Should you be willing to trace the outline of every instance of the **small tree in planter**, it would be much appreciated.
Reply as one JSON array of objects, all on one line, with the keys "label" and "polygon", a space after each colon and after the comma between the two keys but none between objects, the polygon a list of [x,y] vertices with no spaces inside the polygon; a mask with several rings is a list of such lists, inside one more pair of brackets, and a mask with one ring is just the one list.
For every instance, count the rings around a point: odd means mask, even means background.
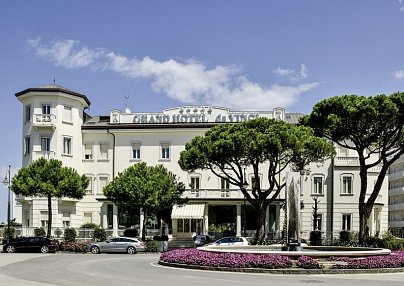
[{"label": "small tree in planter", "polygon": [[34,229],[34,235],[37,236],[46,236],[46,232],[44,228],[42,227],[38,227]]},{"label": "small tree in planter", "polygon": [[340,232],[340,243],[345,244],[349,243],[351,240],[351,232],[346,230],[344,230]]},{"label": "small tree in planter", "polygon": [[106,235],[106,230],[102,228],[97,227],[97,228],[94,229],[94,240],[97,241],[102,241],[106,240],[107,234]]},{"label": "small tree in planter", "polygon": [[322,245],[322,233],[319,229],[319,224],[318,226],[319,221],[318,220],[319,216],[318,211],[318,204],[319,202],[317,197],[314,197],[313,200],[314,200],[313,213],[313,231],[310,232],[310,244],[318,246],[318,245]]},{"label": "small tree in planter", "polygon": [[74,242],[77,236],[76,230],[73,228],[66,228],[64,232],[64,241],[67,242]]}]

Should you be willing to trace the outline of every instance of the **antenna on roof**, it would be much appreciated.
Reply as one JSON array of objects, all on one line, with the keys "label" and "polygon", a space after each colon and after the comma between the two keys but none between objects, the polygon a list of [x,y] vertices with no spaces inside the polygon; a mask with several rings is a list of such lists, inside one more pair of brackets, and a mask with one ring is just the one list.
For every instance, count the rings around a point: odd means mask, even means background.
[{"label": "antenna on roof", "polygon": [[125,101],[125,112],[127,113],[131,113],[130,108],[129,110],[128,103],[129,95],[124,95]]}]

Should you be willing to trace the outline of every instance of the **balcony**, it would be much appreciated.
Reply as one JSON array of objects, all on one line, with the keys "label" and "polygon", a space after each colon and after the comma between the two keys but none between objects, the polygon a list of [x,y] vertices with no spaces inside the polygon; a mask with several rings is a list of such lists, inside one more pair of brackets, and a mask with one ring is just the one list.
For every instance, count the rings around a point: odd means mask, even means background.
[{"label": "balcony", "polygon": [[55,152],[51,151],[33,151],[32,154],[32,161],[33,161],[40,158],[50,159],[54,159],[56,156]]},{"label": "balcony", "polygon": [[343,167],[350,166],[356,167],[359,166],[359,158],[357,157],[335,157],[334,162],[334,166],[339,166]]},{"label": "balcony", "polygon": [[391,220],[388,222],[389,228],[404,228],[404,220]]},{"label": "balcony", "polygon": [[397,187],[389,189],[388,194],[391,196],[400,195],[404,194],[404,186],[400,186],[402,187]]},{"label": "balcony", "polygon": [[[229,199],[238,199],[242,200],[244,199],[244,195],[243,194],[240,190],[236,189],[186,189],[183,194],[183,197],[186,197],[190,199],[196,198],[197,199],[220,199],[224,200]],[[248,190],[248,192],[251,196],[251,190]]]},{"label": "balcony", "polygon": [[56,126],[56,116],[53,114],[34,114],[33,126],[36,127],[42,127],[55,128]]},{"label": "balcony", "polygon": [[389,180],[392,181],[404,178],[404,170],[400,170],[402,171],[393,172],[392,171],[389,175]]},{"label": "balcony", "polygon": [[391,212],[400,211],[404,211],[404,202],[402,202],[398,203],[390,204],[388,207],[388,211]]}]

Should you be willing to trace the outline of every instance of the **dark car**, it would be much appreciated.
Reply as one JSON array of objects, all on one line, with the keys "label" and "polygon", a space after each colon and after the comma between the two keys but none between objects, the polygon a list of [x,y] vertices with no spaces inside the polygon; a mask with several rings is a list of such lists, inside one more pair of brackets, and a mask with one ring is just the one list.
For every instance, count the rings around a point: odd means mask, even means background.
[{"label": "dark car", "polygon": [[195,247],[197,247],[202,246],[211,242],[211,238],[207,235],[198,235],[194,237],[194,243]]},{"label": "dark car", "polygon": [[43,252],[41,253],[56,252],[58,249],[58,244],[56,240],[52,240],[44,237],[20,237],[22,238],[13,239],[8,243],[3,244],[3,252],[13,253],[17,251],[24,252]]}]

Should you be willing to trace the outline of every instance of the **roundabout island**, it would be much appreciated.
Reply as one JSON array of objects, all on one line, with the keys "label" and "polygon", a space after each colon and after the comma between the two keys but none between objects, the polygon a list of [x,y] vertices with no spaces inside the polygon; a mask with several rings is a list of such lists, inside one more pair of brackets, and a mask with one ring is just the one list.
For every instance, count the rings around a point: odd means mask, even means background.
[{"label": "roundabout island", "polygon": [[216,271],[259,273],[300,274],[332,274],[355,273],[387,273],[404,272],[404,251],[397,251],[391,252],[389,249],[358,247],[304,246],[303,249],[296,251],[283,251],[277,246],[247,246],[243,247],[200,247],[196,249],[177,249],[162,253],[159,260],[159,264],[164,266],[193,269]]}]

